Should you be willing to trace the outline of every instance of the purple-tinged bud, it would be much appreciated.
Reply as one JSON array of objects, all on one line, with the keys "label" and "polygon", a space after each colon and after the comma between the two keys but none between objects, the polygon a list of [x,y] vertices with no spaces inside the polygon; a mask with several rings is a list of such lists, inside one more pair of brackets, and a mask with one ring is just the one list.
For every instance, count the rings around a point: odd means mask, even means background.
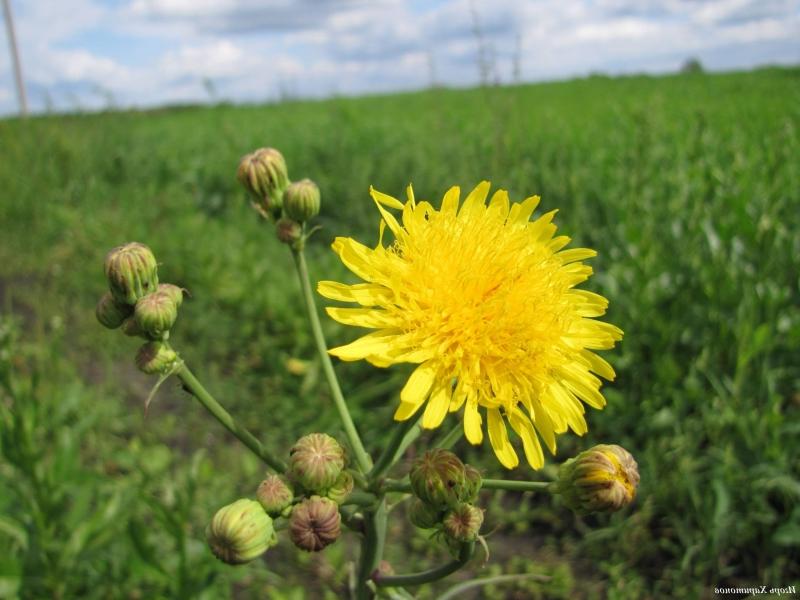
[{"label": "purple-tinged bud", "polygon": [[156,290],[158,286],[157,265],[156,260],[151,250],[141,243],[134,242],[112,249],[106,257],[104,268],[112,295],[119,302],[133,305],[142,297]]},{"label": "purple-tinged bud", "polygon": [[484,518],[483,511],[469,503],[463,503],[458,505],[446,514],[443,520],[443,531],[447,537],[457,542],[464,543],[476,540]]},{"label": "purple-tinged bud", "polygon": [[314,217],[319,213],[321,201],[320,198],[320,191],[317,185],[309,179],[303,179],[303,180],[289,184],[284,193],[284,211],[287,217],[301,223],[309,220]]},{"label": "purple-tinged bud", "polygon": [[157,292],[160,293],[165,294],[172,299],[177,309],[182,305],[184,293],[184,289],[169,283],[161,283],[158,285]]},{"label": "purple-tinged bud", "polygon": [[178,359],[177,353],[165,343],[156,341],[152,341],[143,345],[139,350],[135,358],[136,366],[143,372],[147,374],[163,374],[170,370]]},{"label": "purple-tinged bud", "polygon": [[292,480],[296,481],[307,491],[318,494],[323,494],[336,483],[345,465],[345,452],[341,445],[329,435],[321,433],[312,433],[299,439],[290,450],[289,469],[288,473]]},{"label": "purple-tinged bud", "polygon": [[471,503],[475,502],[482,485],[482,477],[480,471],[471,465],[465,464],[465,481],[460,499],[461,502]]},{"label": "purple-tinged bud", "polygon": [[328,498],[334,501],[337,505],[341,505],[354,489],[354,479],[351,473],[345,470],[343,470],[339,475],[335,483],[330,487],[325,495]]},{"label": "purple-tinged bud", "polygon": [[418,498],[414,498],[409,507],[408,517],[412,524],[417,527],[423,529],[430,529],[441,523],[442,511],[429,505]]},{"label": "purple-tinged bud", "polygon": [[421,500],[437,508],[457,505],[464,492],[465,478],[465,466],[458,457],[450,451],[442,449],[435,449],[426,452],[415,461],[410,473],[410,481],[413,492]]},{"label": "purple-tinged bud", "polygon": [[121,330],[126,336],[135,337],[140,337],[148,339],[146,334],[144,332],[140,327],[137,322],[134,315],[129,316],[131,317],[126,318],[123,322],[121,326]]},{"label": "purple-tinged bud", "polygon": [[98,320],[103,326],[111,329],[115,329],[121,326],[124,321],[133,313],[133,309],[130,305],[116,301],[110,292],[106,292],[99,301],[96,307],[95,313]]},{"label": "purple-tinged bud", "polygon": [[302,239],[302,226],[297,222],[288,218],[280,218],[276,224],[276,233],[278,240],[285,244],[294,245]]},{"label": "purple-tinged bud", "polygon": [[253,560],[277,543],[272,521],[258,502],[248,499],[241,499],[220,509],[214,516],[206,531],[208,544],[215,557],[228,564],[235,565],[243,564]]},{"label": "purple-tinged bud", "polygon": [[272,517],[278,517],[285,509],[291,505],[294,495],[292,488],[286,478],[278,475],[270,475],[257,487],[256,497],[266,512]]},{"label": "purple-tinged bud", "polygon": [[259,207],[268,214],[275,218],[280,216],[284,191],[289,183],[288,172],[285,160],[281,153],[277,150],[272,148],[262,148],[241,158],[237,173],[237,177],[240,182],[255,199]]},{"label": "purple-tinged bud", "polygon": [[558,478],[551,488],[554,492],[559,494],[566,505],[574,511],[583,514],[595,512],[614,512],[633,502],[640,479],[637,463],[630,453],[618,445],[598,445],[561,464],[559,469]]},{"label": "purple-tinged bud", "polygon": [[135,318],[140,330],[151,339],[163,339],[165,335],[173,326],[177,317],[177,307],[171,293],[159,290],[140,299],[135,305]]},{"label": "purple-tinged bud", "polygon": [[330,499],[317,496],[312,496],[293,507],[289,521],[289,532],[291,540],[297,547],[309,552],[316,552],[335,542],[341,534],[341,517],[336,503]]}]

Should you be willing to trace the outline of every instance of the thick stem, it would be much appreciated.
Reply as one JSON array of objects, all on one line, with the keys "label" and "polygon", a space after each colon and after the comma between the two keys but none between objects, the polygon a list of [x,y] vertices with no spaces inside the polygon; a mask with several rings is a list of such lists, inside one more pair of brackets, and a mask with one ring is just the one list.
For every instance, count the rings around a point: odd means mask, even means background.
[{"label": "thick stem", "polygon": [[461,545],[458,559],[452,561],[438,567],[424,571],[405,575],[382,575],[378,573],[373,575],[373,580],[375,584],[381,587],[406,587],[419,585],[436,581],[448,576],[466,565],[471,558],[474,552],[474,542]]},{"label": "thick stem", "polygon": [[420,434],[421,430],[417,423],[419,419],[409,419],[396,426],[392,437],[384,450],[378,459],[369,475],[370,480],[374,482],[382,476],[399,458],[408,447]]},{"label": "thick stem", "polygon": [[257,456],[273,469],[280,473],[284,472],[287,467],[283,461],[274,456],[245,428],[238,423],[201,384],[185,364],[179,367],[175,374],[179,377],[188,391],[227,429]]},{"label": "thick stem", "polygon": [[358,566],[356,596],[356,600],[371,600],[374,595],[369,583],[378,567],[383,555],[387,524],[387,510],[386,501],[383,497],[375,511],[365,511],[365,537],[361,547],[361,554]]},{"label": "thick stem", "polygon": [[359,468],[362,473],[368,473],[372,466],[372,462],[361,441],[345,401],[328,352],[312,291],[306,263],[302,248],[292,250],[301,285],[303,298],[306,306],[313,335],[325,376],[330,388],[332,396]]}]

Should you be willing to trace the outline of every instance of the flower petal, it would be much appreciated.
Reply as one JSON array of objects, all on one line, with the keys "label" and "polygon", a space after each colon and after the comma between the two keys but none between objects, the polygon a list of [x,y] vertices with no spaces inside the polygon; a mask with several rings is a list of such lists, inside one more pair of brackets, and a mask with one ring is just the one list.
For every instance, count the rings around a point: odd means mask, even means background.
[{"label": "flower petal", "polygon": [[519,435],[523,442],[523,446],[526,458],[531,467],[535,469],[540,469],[544,464],[544,457],[540,443],[532,425],[529,419],[516,408],[509,416],[509,422],[516,433]]},{"label": "flower petal", "polygon": [[514,449],[509,440],[505,424],[501,415],[498,409],[487,409],[489,439],[497,457],[503,466],[509,469],[515,468],[519,463],[518,457]]},{"label": "flower petal", "polygon": [[429,399],[422,418],[422,427],[426,429],[434,429],[440,426],[446,415],[449,407],[451,390],[449,383],[436,388]]},{"label": "flower petal", "polygon": [[466,437],[470,444],[477,445],[481,444],[483,439],[482,424],[482,418],[478,410],[478,403],[470,398],[465,404],[464,419],[464,432]]}]

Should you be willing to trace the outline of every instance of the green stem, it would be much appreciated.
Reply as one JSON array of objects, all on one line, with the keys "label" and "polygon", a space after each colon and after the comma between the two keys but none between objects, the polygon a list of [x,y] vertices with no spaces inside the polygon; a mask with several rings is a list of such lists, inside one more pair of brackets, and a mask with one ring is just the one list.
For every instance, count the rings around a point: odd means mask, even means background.
[{"label": "green stem", "polygon": [[[490,479],[483,479],[481,489],[507,490],[510,491],[538,491],[547,490],[551,483],[538,481],[523,481]],[[412,489],[408,480],[396,480],[386,479],[381,486],[381,491],[386,492],[399,492],[410,493]]]},{"label": "green stem", "polygon": [[449,450],[453,447],[452,446],[460,440],[463,434],[463,428],[461,424],[458,424],[439,442],[435,445],[438,448]]},{"label": "green stem", "polygon": [[361,441],[345,401],[328,352],[312,291],[307,267],[303,250],[299,249],[292,249],[292,253],[299,276],[304,301],[306,306],[313,335],[322,364],[324,374],[331,390],[332,396],[359,468],[362,473],[368,473],[372,466],[372,462]]},{"label": "green stem", "polygon": [[361,552],[358,569],[356,595],[357,600],[370,600],[375,596],[369,585],[383,555],[387,524],[387,514],[386,501],[383,497],[375,511],[365,511],[365,537],[361,547]]},{"label": "green stem", "polygon": [[399,458],[408,447],[421,433],[421,429],[418,425],[419,418],[415,419],[408,419],[395,428],[393,435],[383,452],[378,459],[369,475],[370,481],[375,481],[381,477]]},{"label": "green stem", "polygon": [[360,491],[353,491],[343,500],[342,505],[347,505],[370,506],[378,502],[378,497],[372,493]]},{"label": "green stem", "polygon": [[453,573],[466,565],[471,558],[474,552],[474,542],[461,545],[458,559],[432,569],[415,573],[403,575],[382,575],[378,573],[373,575],[373,580],[375,584],[381,587],[403,587],[414,586],[432,582],[442,579]]},{"label": "green stem", "polygon": [[175,374],[179,377],[188,391],[227,429],[257,456],[273,469],[280,473],[284,472],[287,467],[283,461],[274,456],[245,428],[238,423],[201,384],[184,363],[178,369]]}]

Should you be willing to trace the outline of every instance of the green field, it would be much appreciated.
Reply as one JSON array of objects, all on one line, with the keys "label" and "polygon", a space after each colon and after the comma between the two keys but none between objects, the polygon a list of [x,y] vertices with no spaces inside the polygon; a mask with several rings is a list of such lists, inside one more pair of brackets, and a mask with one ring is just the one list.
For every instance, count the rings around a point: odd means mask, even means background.
[{"label": "green field", "polygon": [[[528,479],[551,476],[557,464],[596,443],[620,443],[638,458],[642,480],[636,505],[616,515],[579,518],[544,495],[509,493],[484,497],[490,560],[477,574],[534,572],[550,580],[488,587],[481,598],[712,598],[715,587],[800,585],[800,68],[725,74],[586,79],[557,83],[252,106],[185,107],[141,112],[46,116],[0,123],[0,598],[337,598],[355,547],[347,536],[318,556],[303,554],[284,541],[261,560],[236,570],[217,562],[204,545],[204,527],[217,507],[252,493],[264,471],[192,398],[167,381],[144,418],[143,402],[153,382],[132,365],[138,342],[99,327],[93,307],[105,288],[101,263],[109,248],[133,240],[149,244],[160,261],[160,276],[191,291],[170,340],[213,392],[276,453],[304,433],[320,430],[343,437],[308,332],[290,255],[249,207],[234,175],[240,156],[262,145],[278,147],[286,157],[291,178],[313,178],[323,191],[322,227],[308,248],[312,279],[349,280],[329,246],[335,235],[353,235],[371,245],[377,240],[378,216],[368,194],[369,185],[398,196],[411,181],[418,195],[436,202],[453,183],[469,189],[485,178],[510,191],[512,199],[541,194],[540,212],[559,208],[555,223],[579,245],[598,249],[594,275],[585,286],[611,299],[608,320],[626,331],[620,346],[604,355],[617,369],[618,379],[604,388],[608,407],[588,414],[588,436],[565,435],[542,475],[520,468],[506,477]],[[367,448],[381,448],[407,369],[380,370],[359,362],[336,365]],[[442,552],[413,531],[399,509],[393,516],[387,558],[399,572],[441,561]],[[487,444],[475,449],[462,440],[457,450],[491,476],[503,476]],[[326,334],[333,344],[353,339],[353,332],[325,319]],[[435,598],[462,574],[418,590],[420,598]],[[310,361],[304,376],[286,369],[290,357]]]}]

